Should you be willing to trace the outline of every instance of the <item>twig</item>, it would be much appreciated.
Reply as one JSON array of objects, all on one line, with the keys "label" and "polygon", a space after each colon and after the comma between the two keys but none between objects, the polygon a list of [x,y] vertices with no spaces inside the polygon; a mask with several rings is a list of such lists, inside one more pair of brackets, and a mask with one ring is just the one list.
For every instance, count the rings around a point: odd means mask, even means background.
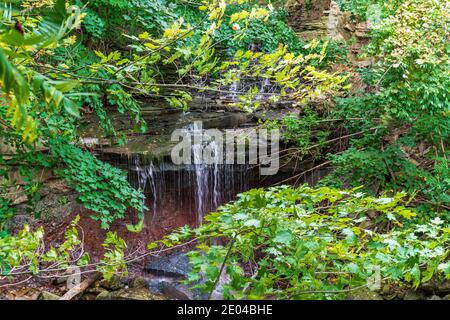
[{"label": "twig", "polygon": [[236,233],[232,239],[231,238],[227,253],[220,268],[219,273],[215,280],[214,284],[209,294],[208,299],[209,300],[211,300],[212,295],[219,281],[223,271],[225,267],[226,261],[227,261],[232,249],[232,248],[239,233]]},{"label": "twig", "polygon": [[24,283],[28,281],[33,277],[31,276],[21,281],[14,283],[10,283],[2,285],[0,285],[0,288],[11,286],[19,285],[20,284]]},{"label": "twig", "polygon": [[81,293],[82,293],[97,280],[100,278],[101,274],[97,272],[79,284],[75,286],[65,293],[59,300],[70,300]]},{"label": "twig", "polygon": [[297,178],[299,178],[305,174],[312,171],[325,166],[331,163],[331,161],[327,161],[323,163],[307,170],[300,173],[284,180],[275,184],[275,185],[279,185]]}]

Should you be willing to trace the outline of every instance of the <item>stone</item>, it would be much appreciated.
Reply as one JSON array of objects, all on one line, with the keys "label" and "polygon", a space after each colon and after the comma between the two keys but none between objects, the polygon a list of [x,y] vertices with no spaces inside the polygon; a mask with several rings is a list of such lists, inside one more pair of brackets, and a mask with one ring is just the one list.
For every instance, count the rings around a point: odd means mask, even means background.
[{"label": "stone", "polygon": [[18,197],[13,201],[12,205],[13,204],[14,205],[18,205],[26,202],[27,200],[28,202],[28,197],[27,195],[23,195]]},{"label": "stone", "polygon": [[288,0],[285,6],[289,15],[289,24],[299,35],[301,37],[308,40],[318,37],[323,37],[327,35],[328,13],[330,8],[331,0],[326,0],[308,1],[302,0]]},{"label": "stone", "polygon": [[342,14],[340,10],[339,6],[336,2],[332,1],[330,4],[330,8],[327,25],[328,33],[329,36],[334,40],[340,40],[345,38],[340,34],[339,29],[340,15]]},{"label": "stone", "polygon": [[427,300],[442,300],[442,298],[436,295],[434,295]]},{"label": "stone", "polygon": [[143,277],[138,277],[134,279],[133,279],[131,283],[131,287],[134,288],[143,288],[148,289],[149,286],[147,280]]},{"label": "stone", "polygon": [[96,296],[96,300],[164,300],[164,297],[155,295],[151,293],[146,289],[142,288],[131,288],[127,289],[123,289],[116,291],[105,291]]},{"label": "stone", "polygon": [[[147,281],[149,290],[154,294],[163,295],[170,299],[181,300],[185,300],[208,299],[210,294],[201,292],[198,288],[193,288],[188,285],[181,283],[180,282],[179,278],[167,276],[163,276],[150,279]],[[225,272],[223,272],[218,282],[216,287],[211,295],[211,300],[224,300],[223,289],[223,285],[231,281],[229,275]],[[201,283],[205,281],[204,277],[200,277],[202,278],[197,283]]]},{"label": "stone", "polygon": [[23,204],[16,207],[17,211],[16,214],[6,221],[6,229],[9,230],[17,230],[22,229],[25,224],[32,226],[38,221],[34,216],[32,213],[27,212],[28,205],[24,204]]},{"label": "stone", "polygon": [[224,298],[224,292],[223,285],[231,282],[230,276],[224,271],[221,275],[215,289],[213,291],[211,295],[211,300],[223,300]]},{"label": "stone", "polygon": [[[7,229],[15,231],[22,228],[26,223],[32,228],[39,222],[50,222],[54,224],[60,223],[74,211],[75,211],[78,205],[76,199],[78,195],[65,183],[63,179],[57,179],[51,176],[51,170],[42,179],[43,185],[39,192],[41,198],[35,203],[34,208],[31,207],[26,196],[20,196],[13,201],[16,211],[15,215],[7,221],[6,226]],[[16,191],[19,192],[21,188]]]},{"label": "stone", "polygon": [[43,195],[44,195],[52,193],[65,193],[69,192],[73,189],[72,188],[68,186],[64,179],[53,179],[49,180],[48,180],[40,191],[42,196]]},{"label": "stone", "polygon": [[299,0],[290,0],[285,4],[289,14],[288,23],[299,36],[306,40],[310,40],[318,38],[329,37],[335,40],[351,40],[352,34],[355,30],[354,23],[351,19],[350,13],[341,11],[337,2],[329,0],[317,0],[313,1]]},{"label": "stone", "polygon": [[40,291],[36,288],[32,287],[20,287],[16,289],[12,289],[2,293],[5,294],[5,298],[8,300],[37,300],[40,295],[42,291]]},{"label": "stone", "polygon": [[170,278],[164,277],[159,277],[148,280],[148,286],[151,293],[158,295],[162,295],[169,299],[178,300],[185,300],[206,299],[208,295],[202,295],[200,291],[197,289],[190,288],[186,285],[179,283],[177,279]]},{"label": "stone", "polygon": [[84,293],[85,294],[94,295],[96,296],[104,292],[109,291],[99,286],[97,286],[92,288],[87,288]]},{"label": "stone", "polygon": [[165,282],[172,282],[173,280],[172,278],[160,277],[156,277],[158,278],[154,278],[147,280],[147,282],[148,288],[151,293],[158,295],[164,295],[164,290]]},{"label": "stone", "polygon": [[363,289],[357,290],[353,292],[351,292],[347,298],[347,299],[352,300],[383,300],[383,299],[377,292],[369,290],[370,289],[365,288]]},{"label": "stone", "polygon": [[35,207],[35,211],[43,222],[49,222],[58,223],[68,216],[74,211],[76,202],[76,195],[65,195],[50,193],[45,197],[38,202]]},{"label": "stone", "polygon": [[442,295],[449,294],[450,292],[450,280],[431,280],[422,284],[421,283],[420,289],[426,292]]},{"label": "stone", "polygon": [[162,292],[167,298],[177,300],[194,300],[195,297],[193,292],[191,292],[189,288],[187,286],[174,282],[169,282],[165,281],[161,283],[162,288]]},{"label": "stone", "polygon": [[61,297],[53,293],[47,291],[43,291],[38,295],[37,300],[59,300],[60,298]]},{"label": "stone", "polygon": [[166,158],[170,158],[172,149],[177,143],[171,139],[174,130],[183,128],[195,121],[201,121],[204,129],[215,128],[219,129],[236,128],[245,124],[252,118],[249,114],[242,112],[230,112],[226,111],[222,112],[214,110],[207,111],[203,110],[205,106],[205,102],[200,102],[197,107],[193,101],[189,106],[189,112],[184,113],[180,110],[173,110],[167,113],[168,108],[162,108],[144,104],[142,107],[142,115],[145,120],[152,124],[150,130],[144,134],[135,135],[131,128],[132,119],[130,119],[128,115],[115,113],[111,114],[111,119],[117,131],[128,136],[124,145],[112,144],[107,146],[102,143],[101,134],[98,130],[98,120],[92,120],[80,134],[84,140],[90,142],[99,140],[98,144],[92,143],[94,150],[102,160],[109,160],[120,159],[123,155],[132,156],[134,155],[151,160],[156,160]]},{"label": "stone", "polygon": [[410,289],[405,294],[403,299],[406,300],[425,300],[425,296],[422,291],[418,291]]},{"label": "stone", "polygon": [[78,299],[81,300],[90,301],[95,300],[98,294],[87,292],[86,292]]},{"label": "stone", "polygon": [[169,255],[160,257],[153,258],[149,263],[147,263],[144,269],[147,272],[153,274],[157,276],[165,276],[177,278],[186,278],[188,274],[192,270],[192,266],[190,265],[188,257],[183,253],[177,253]]},{"label": "stone", "polygon": [[95,137],[93,138],[87,137],[83,137],[85,138],[80,138],[80,143],[88,148],[93,148],[91,147],[98,146],[100,143],[100,139]]},{"label": "stone", "polygon": [[119,277],[114,277],[110,280],[103,279],[99,281],[99,286],[105,289],[110,290],[112,291],[117,290],[124,288],[125,285]]}]

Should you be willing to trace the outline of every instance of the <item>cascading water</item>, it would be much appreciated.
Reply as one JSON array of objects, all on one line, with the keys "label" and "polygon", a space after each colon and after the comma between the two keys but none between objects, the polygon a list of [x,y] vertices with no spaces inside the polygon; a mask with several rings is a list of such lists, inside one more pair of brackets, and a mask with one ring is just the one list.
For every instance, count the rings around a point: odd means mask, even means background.
[{"label": "cascading water", "polygon": [[230,91],[229,98],[233,101],[238,101],[238,97],[237,94],[239,90],[239,82],[235,81],[229,86],[228,91],[229,89],[229,93]]},{"label": "cascading water", "polygon": [[[172,214],[178,213],[194,215],[196,224],[201,224],[204,214],[216,209],[222,204],[233,199],[237,193],[245,191],[249,188],[251,183],[247,175],[248,165],[238,165],[222,164],[220,157],[222,153],[220,149],[221,145],[206,135],[196,123],[192,123],[184,129],[185,134],[190,135],[194,142],[191,147],[191,164],[175,165],[169,161],[162,161],[157,164],[153,162],[146,166],[141,165],[138,157],[133,158],[132,175],[136,181],[134,185],[145,192],[152,212],[153,219],[158,216],[158,212],[170,210]],[[205,162],[204,153],[212,154],[212,163]]]},{"label": "cascading water", "polygon": [[[220,157],[219,146],[224,145],[225,153],[229,151],[228,133],[246,136],[248,130],[257,129],[252,117],[244,113],[224,111],[221,104],[216,104],[221,97],[207,95],[196,102],[185,112],[163,109],[158,106],[148,105],[142,111],[152,128],[147,134],[129,136],[124,146],[109,145],[101,143],[94,151],[99,159],[107,162],[120,169],[127,170],[130,184],[137,189],[143,190],[145,196],[144,203],[146,208],[144,232],[146,237],[153,239],[160,239],[174,229],[186,225],[194,226],[199,224],[207,213],[216,210],[221,205],[234,200],[237,194],[255,187],[267,187],[291,177],[288,166],[284,171],[272,176],[261,176],[260,167],[254,164],[222,164],[222,161],[202,162],[203,153],[212,154],[214,159]],[[192,159],[199,159],[194,163],[190,164],[174,165],[171,155],[176,142],[171,140],[176,129],[179,134],[179,128],[185,128],[186,134],[203,134],[201,140],[195,141],[189,154]],[[229,87],[230,94],[237,99],[240,92],[246,92],[251,86],[258,87],[261,99],[278,89],[266,79],[262,82],[247,81],[241,78]],[[249,162],[250,154],[250,140],[240,139],[236,136],[234,143],[234,161],[240,163],[244,159]],[[127,213],[125,225],[138,223],[136,211],[130,208]],[[114,117],[121,126],[129,122],[129,118]],[[204,131],[194,123],[200,123],[209,130]],[[215,143],[215,133],[222,133],[217,135],[219,145]],[[231,96],[227,95],[224,98],[227,104]],[[306,183],[308,179],[307,173],[304,178]],[[209,139],[207,133],[213,137]],[[219,139],[225,137],[225,141]],[[244,140],[245,146],[241,145]]]},{"label": "cascading water", "polygon": [[[194,143],[192,147],[193,168],[195,172],[196,182],[196,188],[195,190],[198,219],[200,223],[204,214],[210,209],[212,209],[218,206],[220,202],[220,196],[222,192],[221,187],[221,175],[219,169],[219,146],[216,142],[208,139],[209,137],[204,138],[203,131],[196,122],[188,126],[187,131],[193,138]],[[204,152],[207,147],[213,153],[213,163],[210,165],[204,162]]]},{"label": "cascading water", "polygon": [[266,93],[266,87],[267,89],[270,85],[271,84],[269,79],[268,78],[264,78],[261,82],[258,94],[256,98],[256,100],[264,100],[265,98],[264,93]]},{"label": "cascading water", "polygon": [[257,100],[264,101],[268,97],[266,94],[273,91],[273,86],[269,78],[264,78],[260,80],[248,82],[249,81],[235,81],[231,83],[228,87],[229,94],[226,96],[234,102],[239,101],[239,92],[245,92],[252,88],[256,85],[259,89],[257,94],[255,98]]},{"label": "cascading water", "polygon": [[143,167],[140,165],[140,161],[138,157],[134,157],[134,169],[137,174],[138,189],[145,191],[149,186],[153,201],[152,208],[153,214],[152,221],[156,214],[156,209],[158,205],[158,200],[159,192],[161,188],[157,188],[157,183],[161,183],[164,181],[157,178],[157,173],[158,167],[154,166],[152,162],[148,165]]}]

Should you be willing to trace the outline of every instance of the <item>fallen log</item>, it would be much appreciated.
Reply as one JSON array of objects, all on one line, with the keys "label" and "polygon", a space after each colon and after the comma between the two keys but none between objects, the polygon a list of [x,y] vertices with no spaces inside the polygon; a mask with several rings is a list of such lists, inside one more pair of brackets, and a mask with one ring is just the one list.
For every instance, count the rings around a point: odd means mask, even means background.
[{"label": "fallen log", "polygon": [[82,293],[88,288],[97,280],[100,278],[101,274],[97,272],[92,275],[77,285],[72,288],[63,295],[59,300],[70,300]]}]

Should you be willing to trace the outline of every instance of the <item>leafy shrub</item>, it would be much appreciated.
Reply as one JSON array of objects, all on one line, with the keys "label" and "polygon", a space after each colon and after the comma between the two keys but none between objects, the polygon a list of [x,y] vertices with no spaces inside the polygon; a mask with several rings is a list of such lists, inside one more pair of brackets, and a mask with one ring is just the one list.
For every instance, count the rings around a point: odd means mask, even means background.
[{"label": "leafy shrub", "polygon": [[84,251],[83,237],[80,237],[79,224],[80,217],[78,215],[66,229],[63,241],[54,246],[47,247],[44,242],[45,231],[42,226],[36,230],[31,230],[27,224],[15,236],[9,235],[0,238],[0,280],[3,282],[14,282],[16,278],[20,277],[26,274],[35,275],[45,274],[43,277],[58,277],[67,276],[67,268],[75,266],[85,269],[85,272],[91,272],[96,270],[102,273],[105,279],[110,280],[114,275],[121,276],[127,275],[127,268],[124,259],[124,249],[126,246],[123,239],[119,238],[116,233],[111,232],[107,232],[105,240],[103,244],[106,249],[105,253],[101,260],[95,263],[90,263],[90,257],[88,253]]},{"label": "leafy shrub", "polygon": [[354,19],[358,19],[364,21],[367,19],[367,12],[370,5],[377,3],[377,0],[336,0],[341,10],[344,11],[351,12]]},{"label": "leafy shrub", "polygon": [[448,40],[442,32],[450,18],[448,11],[440,2],[428,0],[412,0],[403,2],[393,1],[382,6],[384,18],[371,32],[372,38],[367,51],[376,61],[375,67],[364,72],[365,82],[378,91],[359,97],[353,97],[339,100],[333,116],[338,118],[349,119],[356,116],[362,120],[343,122],[344,127],[352,133],[362,129],[367,132],[360,138],[351,141],[353,147],[341,155],[330,156],[337,171],[323,182],[335,186],[341,185],[335,180],[340,178],[352,186],[363,185],[374,192],[385,190],[395,191],[404,190],[410,193],[419,192],[419,207],[425,212],[447,210],[449,206],[448,159],[449,124],[450,125],[448,109],[450,102],[449,52]]},{"label": "leafy shrub", "polygon": [[74,2],[81,7],[86,6],[83,12],[85,16],[83,21],[83,25],[87,32],[96,39],[105,41],[109,44],[115,44],[120,45],[124,44],[125,37],[123,36],[125,33],[130,34],[146,31],[159,32],[169,26],[171,21],[178,18],[175,11],[177,7],[177,2],[162,0],[133,0],[129,1],[117,0],[94,0],[88,1],[82,0],[78,0]]},{"label": "leafy shrub", "polygon": [[85,9],[86,16],[84,17],[83,21],[83,25],[88,33],[94,38],[98,40],[99,39],[105,34],[105,21],[94,11],[89,9]]},{"label": "leafy shrub", "polygon": [[85,207],[95,212],[93,219],[101,221],[101,227],[105,229],[116,219],[123,218],[125,213],[128,208],[133,208],[138,211],[140,218],[143,218],[143,211],[145,208],[143,200],[143,194],[129,185],[126,174],[119,169],[115,168],[108,164],[96,159],[93,155],[63,141],[56,139],[51,142],[52,156],[63,163],[65,167],[59,169],[58,174],[69,182],[80,195],[78,199]]},{"label": "leafy shrub", "polygon": [[[231,281],[223,285],[226,298],[240,299],[245,298],[259,299],[273,296],[292,299],[301,298],[341,299],[346,297],[351,291],[369,285],[368,280],[379,271],[380,281],[392,280],[409,282],[416,287],[434,277],[450,277],[450,269],[447,262],[449,231],[448,224],[438,218],[424,223],[414,223],[416,213],[407,207],[410,200],[400,193],[392,197],[372,197],[358,192],[358,188],[344,191],[325,187],[314,189],[304,186],[298,188],[283,187],[264,189],[254,189],[240,195],[237,201],[226,205],[205,217],[206,223],[196,229],[182,228],[158,242],[149,244],[152,249],[161,243],[169,247],[192,238],[198,239],[196,249],[189,253],[193,269],[187,282],[196,283],[203,274],[206,280],[197,286],[207,292],[213,291],[221,272],[227,272]],[[406,221],[410,227],[401,227]]]},{"label": "leafy shrub", "polygon": [[[272,52],[276,50],[280,44],[288,45],[289,51],[298,54],[304,52],[304,46],[307,44],[301,40],[287,24],[287,12],[283,9],[276,9],[270,16],[268,20],[262,21],[257,21],[251,24],[246,31],[244,36],[237,39],[232,39],[232,36],[237,32],[233,30],[233,24],[226,24],[222,25],[216,38],[220,42],[222,47],[226,49],[229,55],[233,55],[238,50],[248,50],[254,45],[256,50],[264,52]],[[249,4],[242,6],[232,6],[229,13],[231,15],[245,9],[249,10],[253,4]]]}]

